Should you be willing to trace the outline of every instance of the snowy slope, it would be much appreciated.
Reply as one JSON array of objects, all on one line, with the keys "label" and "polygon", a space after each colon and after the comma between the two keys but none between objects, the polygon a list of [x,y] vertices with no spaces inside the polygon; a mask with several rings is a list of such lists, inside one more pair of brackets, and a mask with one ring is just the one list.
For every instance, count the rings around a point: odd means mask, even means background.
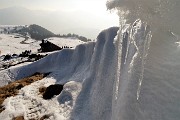
[{"label": "snowy slope", "polygon": [[74,48],[78,45],[81,44],[86,43],[80,40],[75,38],[65,38],[51,37],[52,38],[48,38],[47,40],[55,44],[56,45],[60,46],[58,47],[66,46]]},{"label": "snowy slope", "polygon": [[74,104],[74,102],[76,99],[81,88],[81,84],[77,82],[72,81],[68,83],[64,86],[64,90],[62,91],[61,95],[50,100],[45,100],[41,97],[43,96],[39,94],[39,88],[43,86],[48,86],[55,83],[55,80],[52,78],[46,78],[42,80],[31,84],[31,85],[25,87],[20,90],[18,95],[14,97],[7,98],[4,102],[5,107],[6,105],[6,110],[1,113],[0,115],[0,119],[7,120],[11,120],[15,117],[19,116],[23,116],[25,120],[35,119],[35,120],[39,119],[44,116],[48,116],[49,119],[64,120],[70,116],[70,113]]},{"label": "snowy slope", "polygon": [[[25,50],[32,50],[33,52],[38,51],[36,50],[40,48],[39,44],[40,42],[41,41],[37,41],[35,40],[30,38],[27,40],[25,40],[25,38],[18,34],[0,34],[0,47],[1,55],[10,54],[18,54],[24,51]],[[24,42],[24,43],[21,42],[25,41]]]}]

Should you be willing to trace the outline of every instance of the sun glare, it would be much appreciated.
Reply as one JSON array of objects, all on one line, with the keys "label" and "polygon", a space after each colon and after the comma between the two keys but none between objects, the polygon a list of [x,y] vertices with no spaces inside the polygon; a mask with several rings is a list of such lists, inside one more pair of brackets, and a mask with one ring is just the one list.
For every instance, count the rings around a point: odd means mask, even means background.
[{"label": "sun glare", "polygon": [[76,8],[76,9],[83,10],[91,12],[95,13],[93,12],[101,12],[105,10],[106,10],[106,8],[105,1],[99,0],[101,1],[84,1],[80,0],[82,1],[75,2],[75,4],[74,4]]}]

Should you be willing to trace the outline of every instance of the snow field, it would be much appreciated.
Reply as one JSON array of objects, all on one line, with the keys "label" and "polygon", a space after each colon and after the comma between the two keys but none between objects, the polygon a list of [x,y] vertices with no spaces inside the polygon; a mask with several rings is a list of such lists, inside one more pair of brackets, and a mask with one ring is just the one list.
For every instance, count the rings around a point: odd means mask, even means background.
[{"label": "snow field", "polygon": [[45,78],[43,79],[35,82],[30,85],[26,86],[20,90],[19,94],[17,96],[11,97],[10,97],[4,101],[4,104],[6,109],[0,114],[0,118],[4,119],[5,120],[10,120],[18,116],[24,116],[25,120],[35,119],[35,120],[39,119],[44,116],[48,116],[48,118],[46,119],[52,120],[56,119],[57,120],[59,119],[64,120],[68,119],[72,110],[77,97],[81,89],[81,84],[73,81],[66,83],[62,92],[60,95],[56,96],[50,100],[44,100],[40,94],[39,93],[39,88],[43,86],[48,86],[54,84],[55,84],[56,80],[52,78]]}]

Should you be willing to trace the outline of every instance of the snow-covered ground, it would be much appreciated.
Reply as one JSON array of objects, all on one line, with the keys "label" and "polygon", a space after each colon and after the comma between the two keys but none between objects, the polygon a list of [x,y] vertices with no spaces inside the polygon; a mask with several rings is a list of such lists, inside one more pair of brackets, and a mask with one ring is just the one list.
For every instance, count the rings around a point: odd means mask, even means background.
[{"label": "snow-covered ground", "polygon": [[0,34],[0,49],[1,53],[0,55],[11,54],[19,54],[24,51],[27,50],[32,50],[32,52],[36,52],[40,47],[39,45],[41,41],[37,41],[33,39],[29,38],[27,41],[27,44],[26,42],[24,43],[21,42],[25,40],[25,38],[18,34]]},{"label": "snow-covered ground", "polygon": [[[18,34],[0,34],[0,49],[1,53],[0,55],[11,54],[18,54],[26,50],[31,50],[33,52],[37,53],[37,49],[39,49],[40,48],[39,43],[40,45],[41,41],[39,41],[29,38],[25,40],[25,38]],[[82,40],[67,38],[60,38],[52,37],[54,38],[49,38],[48,40],[53,43],[59,46],[59,47],[66,46],[72,47],[75,48],[75,46],[76,46],[85,42],[80,41]]]},{"label": "snow-covered ground", "polygon": [[48,38],[47,40],[55,44],[56,45],[60,46],[58,47],[66,46],[74,48],[78,45],[81,44],[86,43],[76,38],[65,38],[51,37],[52,38]]},{"label": "snow-covered ground", "polygon": [[44,116],[48,116],[47,119],[54,120],[54,119],[59,120],[64,120],[68,118],[69,118],[71,112],[74,105],[77,97],[81,89],[81,84],[77,82],[72,81],[65,84],[63,91],[62,91],[60,96],[52,98],[51,100],[44,100],[40,94],[39,93],[39,88],[43,86],[47,86],[47,87],[52,84],[55,84],[56,80],[52,78],[45,78],[41,80],[31,84],[32,85],[26,86],[20,90],[18,95],[16,96],[7,98],[4,102],[4,104],[6,108],[0,115],[0,119],[7,120],[11,120],[15,117],[19,116],[23,116],[25,120],[29,120],[34,119],[32,120],[37,120]]}]

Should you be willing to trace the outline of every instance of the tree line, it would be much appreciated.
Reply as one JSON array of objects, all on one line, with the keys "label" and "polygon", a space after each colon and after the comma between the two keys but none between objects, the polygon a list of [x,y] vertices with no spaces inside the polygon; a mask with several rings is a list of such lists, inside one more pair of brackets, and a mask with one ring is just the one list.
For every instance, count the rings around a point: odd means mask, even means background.
[{"label": "tree line", "polygon": [[83,36],[80,36],[76,34],[67,33],[69,34],[62,34],[64,35],[58,34],[57,33],[56,37],[67,38],[76,38],[84,42],[87,42],[92,40],[90,39],[89,39]]}]

